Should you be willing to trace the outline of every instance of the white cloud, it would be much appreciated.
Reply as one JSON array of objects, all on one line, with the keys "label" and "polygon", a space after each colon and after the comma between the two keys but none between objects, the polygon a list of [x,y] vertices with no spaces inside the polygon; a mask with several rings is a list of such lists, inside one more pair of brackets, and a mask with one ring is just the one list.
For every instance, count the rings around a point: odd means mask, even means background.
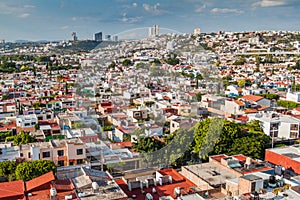
[{"label": "white cloud", "polygon": [[132,5],[133,8],[135,8],[139,5],[138,4],[134,2]]},{"label": "white cloud", "polygon": [[197,7],[199,8],[196,8],[195,12],[201,12],[207,7],[206,4],[202,4],[204,5]]},{"label": "white cloud", "polygon": [[148,4],[144,4],[142,5],[145,11],[146,11],[152,14],[157,15],[162,14],[163,12],[163,11],[159,9],[160,5],[160,3],[157,3],[152,6]]},{"label": "white cloud", "polygon": [[211,13],[233,13],[240,14],[244,12],[241,10],[236,9],[224,8],[213,8],[212,10],[211,8]]},{"label": "white cloud", "polygon": [[65,30],[69,28],[69,26],[64,26],[60,27],[62,30]]},{"label": "white cloud", "polygon": [[285,0],[263,0],[259,1],[253,4],[252,6],[255,7],[269,7],[280,6],[288,4],[289,3]]},{"label": "white cloud", "polygon": [[35,8],[35,6],[33,5],[24,5],[24,8]]},{"label": "white cloud", "polygon": [[143,4],[143,8],[147,11],[150,11],[151,7],[149,4]]},{"label": "white cloud", "polygon": [[[13,15],[17,16],[18,17],[25,18],[29,16],[31,14],[29,14],[35,6],[33,5],[22,5],[16,4],[18,5],[7,3],[2,3],[1,1],[0,6],[0,14]],[[20,14],[21,13],[23,14]]]},{"label": "white cloud", "polygon": [[30,16],[30,14],[28,13],[24,13],[18,16],[21,18],[26,18]]},{"label": "white cloud", "polygon": [[137,22],[141,20],[141,17],[127,17],[127,13],[123,13],[122,18],[118,20],[122,21],[120,22],[129,23],[133,23]]}]

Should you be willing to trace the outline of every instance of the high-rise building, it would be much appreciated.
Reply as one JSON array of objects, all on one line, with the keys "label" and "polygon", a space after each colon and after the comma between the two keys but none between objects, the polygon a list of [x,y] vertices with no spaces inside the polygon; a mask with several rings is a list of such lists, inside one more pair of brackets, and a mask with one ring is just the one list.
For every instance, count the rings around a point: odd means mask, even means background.
[{"label": "high-rise building", "polygon": [[5,40],[4,39],[0,39],[0,44],[4,44],[5,42]]},{"label": "high-rise building", "polygon": [[76,37],[76,32],[73,32],[71,35],[71,40],[73,41],[77,41],[78,39],[77,35]]},{"label": "high-rise building", "polygon": [[148,37],[153,37],[153,27],[149,27],[148,32]]},{"label": "high-rise building", "polygon": [[159,34],[159,26],[157,25],[152,26],[154,27],[149,27],[148,32],[148,37],[152,37],[160,35]]},{"label": "high-rise building", "polygon": [[159,35],[159,26],[158,25],[154,25],[154,35],[157,36]]},{"label": "high-rise building", "polygon": [[110,41],[111,39],[111,35],[105,35],[105,37],[104,37],[106,41]]},{"label": "high-rise building", "polygon": [[118,36],[116,35],[112,37],[112,40],[116,42],[118,41]]},{"label": "high-rise building", "polygon": [[95,33],[94,38],[95,41],[101,42],[102,40],[102,32],[97,32],[99,33]]},{"label": "high-rise building", "polygon": [[195,35],[199,35],[201,32],[200,28],[194,28],[194,33]]}]

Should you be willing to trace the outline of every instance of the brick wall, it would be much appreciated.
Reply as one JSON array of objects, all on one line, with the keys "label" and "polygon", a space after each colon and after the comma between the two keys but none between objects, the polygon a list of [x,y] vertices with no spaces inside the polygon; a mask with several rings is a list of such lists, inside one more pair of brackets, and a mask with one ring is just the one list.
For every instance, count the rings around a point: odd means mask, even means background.
[{"label": "brick wall", "polygon": [[238,187],[239,194],[245,194],[251,192],[251,183],[247,180],[243,178],[239,178]]}]

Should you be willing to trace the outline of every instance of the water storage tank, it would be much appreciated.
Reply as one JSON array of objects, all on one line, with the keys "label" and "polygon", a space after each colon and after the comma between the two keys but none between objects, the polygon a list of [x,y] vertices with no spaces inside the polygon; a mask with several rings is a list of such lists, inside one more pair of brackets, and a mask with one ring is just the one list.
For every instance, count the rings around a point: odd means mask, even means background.
[{"label": "water storage tank", "polygon": [[147,193],[146,196],[146,200],[153,200],[153,196],[149,193]]},{"label": "water storage tank", "polygon": [[99,186],[97,182],[92,182],[92,186],[93,190],[98,190],[99,188]]},{"label": "water storage tank", "polygon": [[55,197],[57,194],[57,192],[55,188],[51,188],[50,191],[50,197]]},{"label": "water storage tank", "polygon": [[247,166],[251,165],[251,163],[252,159],[249,157],[246,158],[246,163],[245,164],[249,165]]}]

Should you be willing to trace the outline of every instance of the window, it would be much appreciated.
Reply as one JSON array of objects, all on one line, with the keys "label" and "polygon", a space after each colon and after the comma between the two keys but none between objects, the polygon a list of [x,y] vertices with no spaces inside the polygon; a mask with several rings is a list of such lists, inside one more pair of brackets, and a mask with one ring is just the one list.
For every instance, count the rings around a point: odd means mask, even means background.
[{"label": "window", "polygon": [[77,164],[82,164],[83,163],[83,159],[78,159],[77,162]]},{"label": "window", "polygon": [[64,150],[58,150],[57,153],[58,156],[63,156],[64,154]]},{"label": "window", "polygon": [[298,131],[299,127],[298,128],[298,124],[291,124],[290,126],[290,130],[297,131]]},{"label": "window", "polygon": [[47,119],[51,119],[51,115],[47,115],[47,117],[46,115]]},{"label": "window", "polygon": [[23,153],[20,153],[20,157],[23,157]]},{"label": "window", "polygon": [[290,132],[290,138],[294,138],[292,139],[298,138],[298,132]]},{"label": "window", "polygon": [[71,166],[75,164],[73,162],[69,162],[70,167]]},{"label": "window", "polygon": [[83,149],[77,149],[77,155],[82,155],[83,153]]},{"label": "window", "polygon": [[58,161],[58,166],[64,166],[64,161]]},{"label": "window", "polygon": [[279,123],[272,123],[274,124],[270,124],[270,136],[273,137],[278,137],[278,131]]},{"label": "window", "polygon": [[28,158],[31,158],[31,154],[32,153],[28,152]]},{"label": "window", "polygon": [[49,151],[47,152],[43,152],[42,154],[44,159],[45,158],[49,158],[50,156],[50,152]]},{"label": "window", "polygon": [[256,188],[256,182],[252,182],[251,185],[251,192],[254,192]]},{"label": "window", "polygon": [[35,125],[36,123],[37,122],[32,122],[31,125]]}]

